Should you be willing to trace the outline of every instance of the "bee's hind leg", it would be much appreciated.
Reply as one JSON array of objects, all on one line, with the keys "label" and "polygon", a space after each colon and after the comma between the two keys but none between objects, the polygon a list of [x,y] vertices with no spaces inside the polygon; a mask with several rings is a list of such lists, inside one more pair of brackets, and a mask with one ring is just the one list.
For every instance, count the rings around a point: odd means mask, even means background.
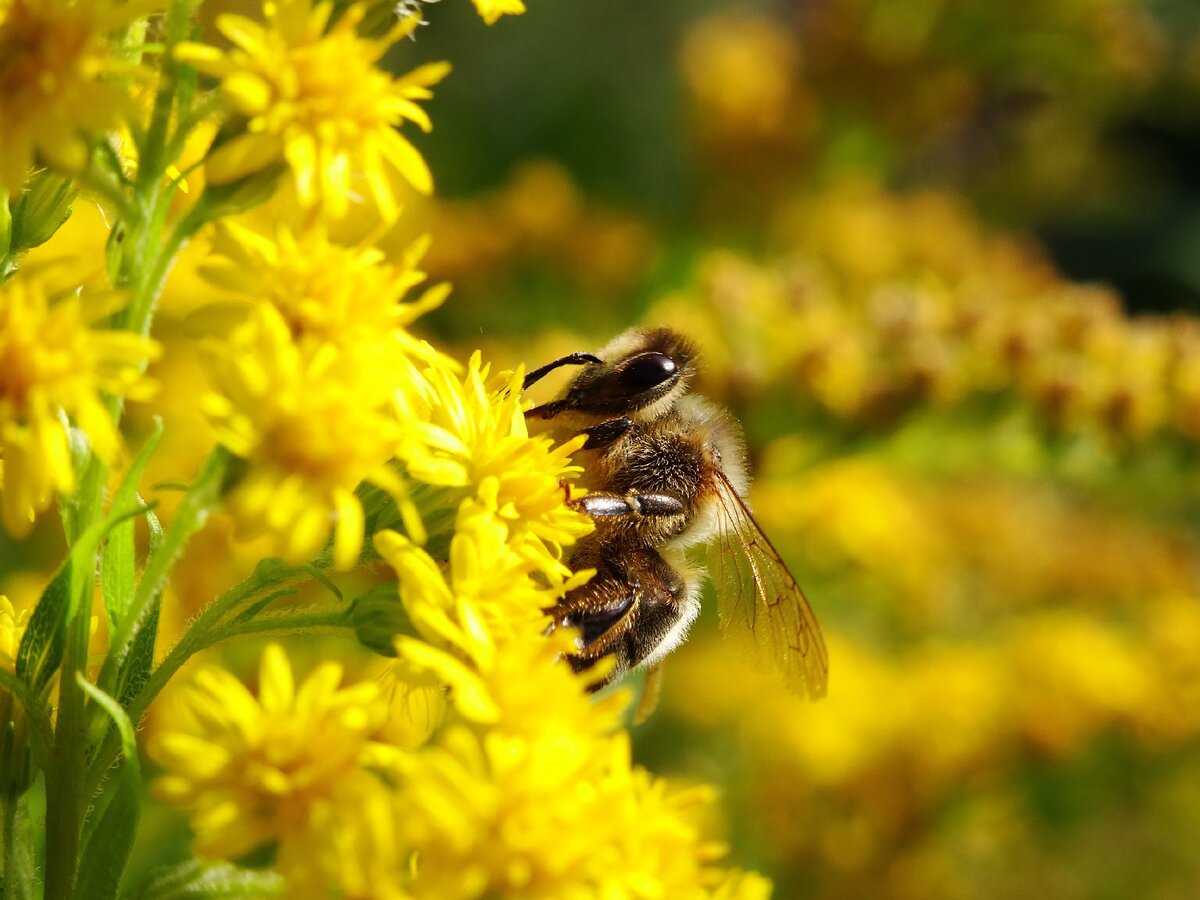
[{"label": "bee's hind leg", "polygon": [[623,516],[673,516],[686,514],[687,509],[683,501],[671,495],[659,493],[640,493],[618,494],[607,492],[592,492],[583,497],[570,501],[570,505],[594,518],[609,518]]}]

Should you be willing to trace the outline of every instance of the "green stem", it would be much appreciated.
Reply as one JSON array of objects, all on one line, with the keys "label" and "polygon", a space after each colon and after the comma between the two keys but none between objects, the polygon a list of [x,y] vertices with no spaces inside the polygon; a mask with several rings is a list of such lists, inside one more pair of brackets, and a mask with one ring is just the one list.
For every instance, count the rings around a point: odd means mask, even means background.
[{"label": "green stem", "polygon": [[[160,248],[150,254],[146,265],[132,275],[133,296],[125,313],[124,324],[126,328],[140,334],[148,334],[153,316],[154,307],[179,252],[201,226],[208,220],[209,211],[203,203],[196,203],[191,206],[184,215],[173,227]],[[155,232],[156,228],[152,225],[139,231],[145,233]],[[158,221],[160,217],[151,213],[150,222]],[[170,202],[164,197],[159,197],[159,202],[166,205]]]},{"label": "green stem", "polygon": [[[93,578],[85,576],[79,579],[79,596],[72,601],[73,617],[67,624],[66,646],[59,677],[59,702],[56,727],[46,777],[46,900],[67,900],[73,891],[82,821],[86,808],[82,792],[84,775],[86,730],[85,697],[75,678],[77,672],[86,672]],[[87,527],[98,521],[102,511],[107,468],[94,454],[90,459],[80,486],[80,499],[69,540],[73,544]],[[119,404],[110,398],[109,410],[115,421],[119,419]],[[95,570],[93,557],[89,571]]]},{"label": "green stem", "polygon": [[[216,642],[210,636],[220,621],[263,593],[290,583],[297,583],[311,575],[305,567],[281,567],[275,571],[259,571],[211,602],[198,616],[152,674],[150,678],[130,703],[127,711],[130,719],[136,726],[154,699],[183,664],[196,653]],[[86,779],[85,796],[94,797],[120,753],[119,735],[110,731],[94,757]]]},{"label": "green stem", "polygon": [[170,121],[176,98],[176,85],[179,67],[174,57],[174,47],[188,35],[195,0],[175,0],[169,6],[164,27],[164,46],[161,72],[154,107],[143,145],[139,149],[139,162],[137,178],[138,193],[146,197],[161,183],[166,167],[170,161],[166,154]]},{"label": "green stem", "polygon": [[100,197],[110,205],[112,211],[119,220],[127,222],[134,218],[135,208],[132,204],[127,190],[128,186],[120,177],[97,163],[93,155],[91,163],[77,175],[76,179],[81,188],[92,194]]},{"label": "green stem", "polygon": [[209,645],[233,638],[252,634],[281,636],[301,632],[313,632],[317,631],[334,632],[349,628],[350,608],[347,604],[333,608],[328,607],[292,613],[281,613],[261,616],[233,625],[214,634]]},{"label": "green stem", "polygon": [[200,528],[219,498],[221,482],[230,457],[225,448],[218,447],[210,453],[181,503],[159,549],[148,561],[137,586],[131,606],[110,637],[109,649],[97,680],[98,686],[115,696],[117,681],[140,630],[145,627],[158,603],[170,569],[193,533]]},{"label": "green stem", "polygon": [[0,826],[3,830],[3,856],[0,862],[4,866],[0,873],[0,887],[6,900],[31,900],[34,881],[27,836],[21,833],[24,829],[21,806],[21,796],[16,790],[5,790],[0,801],[2,806]]},{"label": "green stem", "polygon": [[17,869],[15,854],[16,842],[15,838],[17,798],[13,792],[5,790],[2,798],[3,806],[3,820],[2,824],[3,832],[3,876],[2,883],[5,894],[9,894],[11,890],[10,885],[14,882]]}]

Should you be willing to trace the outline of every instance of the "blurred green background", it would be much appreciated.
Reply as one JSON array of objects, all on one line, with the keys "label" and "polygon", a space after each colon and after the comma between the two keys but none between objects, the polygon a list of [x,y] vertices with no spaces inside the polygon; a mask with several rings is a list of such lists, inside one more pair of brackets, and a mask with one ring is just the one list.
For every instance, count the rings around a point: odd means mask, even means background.
[{"label": "blurred green background", "polygon": [[710,602],[698,631],[667,667],[663,707],[635,733],[638,757],[657,771],[713,781],[724,790],[735,861],[771,874],[780,897],[1190,897],[1200,892],[1200,466],[1200,175],[1200,7],[1191,1],[1061,0],[1025,5],[976,0],[858,0],[741,4],[688,0],[533,3],[526,15],[486,29],[464,3],[428,6],[431,25],[397,53],[397,67],[447,57],[456,67],[430,106],[436,129],[420,144],[435,168],[441,198],[420,216],[435,237],[428,268],[456,283],[455,295],[427,326],[441,340],[512,366],[599,345],[632,323],[670,323],[693,334],[707,353],[699,388],[733,407],[749,431],[758,516],[806,588],[830,641],[830,698],[813,706],[794,699],[719,642]]}]

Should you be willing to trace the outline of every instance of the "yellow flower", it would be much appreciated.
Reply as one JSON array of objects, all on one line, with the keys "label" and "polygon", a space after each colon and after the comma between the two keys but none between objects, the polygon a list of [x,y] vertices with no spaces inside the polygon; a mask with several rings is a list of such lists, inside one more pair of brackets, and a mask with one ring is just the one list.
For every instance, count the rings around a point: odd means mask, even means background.
[{"label": "yellow flower", "polygon": [[216,25],[234,46],[228,50],[191,42],[179,45],[177,57],[221,81],[221,92],[231,112],[245,120],[244,130],[212,151],[205,170],[212,184],[228,183],[283,161],[292,173],[297,196],[304,207],[318,207],[336,218],[345,214],[358,177],[362,178],[384,218],[394,219],[399,211],[390,173],[397,172],[423,194],[432,190],[432,175],[418,151],[395,129],[407,119],[428,132],[431,122],[415,101],[429,99],[430,90],[450,69],[445,63],[424,65],[397,79],[375,65],[391,46],[418,25],[417,17],[402,18],[383,38],[365,38],[355,32],[367,9],[363,4],[352,4],[330,25],[334,3],[305,0],[264,2],[265,25],[232,13],[219,16]]},{"label": "yellow flower", "polygon": [[158,345],[150,339],[129,332],[92,329],[89,324],[113,312],[115,296],[112,292],[80,293],[77,268],[59,262],[24,268],[0,287],[0,455],[3,459],[3,495],[0,509],[6,529],[17,538],[28,533],[36,515],[50,504],[56,492],[69,492],[75,484],[66,416],[85,434],[94,452],[107,463],[113,460],[120,442],[100,393],[143,399],[152,385],[141,375],[144,364],[158,355]]},{"label": "yellow flower", "polygon": [[409,473],[415,480],[449,487],[471,487],[510,526],[513,547],[546,562],[549,574],[559,548],[592,531],[590,520],[566,506],[564,484],[582,470],[569,462],[570,455],[582,445],[582,438],[556,447],[547,437],[529,438],[520,400],[522,378],[520,371],[489,390],[487,367],[482,365],[479,353],[472,355],[464,380],[443,369],[429,373],[434,398],[428,422],[416,426],[428,453],[408,460]]},{"label": "yellow flower", "polygon": [[718,15],[702,20],[691,29],[684,42],[681,63],[684,77],[709,130],[742,140],[771,134],[787,121],[787,113],[793,109],[799,65],[797,44],[786,25],[768,17],[752,17],[741,13]]},{"label": "yellow flower", "polygon": [[426,237],[413,242],[395,263],[389,262],[381,251],[371,244],[343,245],[330,240],[326,228],[317,224],[297,232],[280,223],[269,234],[232,222],[224,222],[217,233],[213,255],[202,265],[201,272],[210,282],[230,291],[238,300],[269,303],[277,309],[297,337],[345,345],[364,338],[374,340],[386,333],[402,344],[401,350],[428,361],[438,356],[426,342],[416,340],[401,330],[441,303],[449,292],[447,283],[429,288],[414,302],[400,303],[406,293],[426,279],[417,266],[429,243]]},{"label": "yellow flower", "polygon": [[[513,643],[546,643],[541,636],[548,621],[545,612],[564,588],[555,585],[541,586],[530,576],[538,570],[538,561],[517,553],[508,543],[509,529],[493,508],[468,498],[460,506],[455,533],[450,544],[449,572],[444,577],[440,566],[422,549],[403,536],[387,530],[376,536],[377,551],[397,572],[401,599],[414,627],[424,640],[401,636],[395,644],[400,658],[396,675],[412,684],[445,683],[454,689],[453,701],[462,715],[474,721],[496,721],[498,705],[479,673],[494,673],[511,656]],[[563,644],[549,653],[569,651],[569,636],[563,636]],[[576,575],[566,586],[579,583]]]},{"label": "yellow flower", "polygon": [[145,13],[150,5],[142,2],[123,3],[112,0],[14,0],[0,7],[0,120],[3,124],[3,138],[0,142],[0,188],[16,194],[37,158],[68,173],[84,167],[88,153],[87,134],[115,128],[131,103],[126,86],[122,84],[136,69],[115,58],[109,36]]},{"label": "yellow flower", "polygon": [[405,428],[396,414],[397,396],[419,389],[407,376],[406,360],[385,338],[373,344],[357,343],[351,350],[324,343],[302,348],[294,342],[288,324],[274,307],[261,304],[228,340],[209,343],[210,369],[218,392],[207,395],[204,406],[223,445],[247,462],[247,470],[228,499],[230,509],[244,536],[270,535],[277,553],[298,562],[316,555],[333,530],[335,566],[346,569],[356,561],[363,541],[364,514],[354,489],[366,479],[404,502],[404,484],[388,464],[405,442]]},{"label": "yellow flower", "polygon": [[17,652],[26,627],[28,623],[29,609],[17,613],[7,596],[0,595],[0,669],[4,669],[10,673],[15,673]]},{"label": "yellow flower", "polygon": [[473,0],[478,13],[488,25],[494,24],[502,15],[516,15],[523,14],[526,8],[522,0]]},{"label": "yellow flower", "polygon": [[450,567],[448,578],[443,577],[439,565],[422,549],[397,532],[383,531],[375,539],[380,554],[398,573],[401,598],[415,626],[430,641],[449,644],[469,655],[479,667],[490,668],[497,640],[516,634],[538,634],[546,625],[543,609],[554,603],[554,592],[536,586],[530,577],[536,563],[515,553],[507,542],[508,528],[493,510],[469,498],[460,505],[455,532],[450,545]]},{"label": "yellow flower", "polygon": [[343,673],[340,664],[325,661],[296,687],[288,660],[280,646],[270,645],[261,658],[257,697],[228,672],[214,666],[204,667],[168,702],[158,729],[148,745],[150,755],[166,772],[155,785],[159,797],[188,811],[200,854],[233,859],[265,844],[279,841],[282,859],[294,858],[297,847],[310,847],[316,823],[338,817],[376,789],[376,769],[394,766],[394,749],[374,739],[386,718],[388,705],[374,681],[339,687]]},{"label": "yellow flower", "polygon": [[561,898],[608,896],[703,897],[721,876],[709,867],[723,850],[704,836],[699,815],[713,801],[710,789],[671,785],[632,765],[627,734],[617,729],[626,698],[622,693],[595,704],[588,699],[581,682],[559,658],[558,641],[535,636],[506,644],[490,671],[480,673],[480,682],[495,705],[495,721],[480,728],[454,723],[432,745],[401,761],[398,820],[417,860],[409,892],[419,898],[506,896]]}]

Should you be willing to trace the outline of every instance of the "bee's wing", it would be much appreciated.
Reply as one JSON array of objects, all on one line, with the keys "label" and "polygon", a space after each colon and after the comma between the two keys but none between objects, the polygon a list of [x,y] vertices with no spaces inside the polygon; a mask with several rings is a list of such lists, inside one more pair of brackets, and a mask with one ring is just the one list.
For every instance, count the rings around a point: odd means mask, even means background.
[{"label": "bee's wing", "polygon": [[825,696],[828,674],[828,656],[817,619],[800,587],[736,490],[723,473],[718,472],[718,515],[722,518],[715,559],[709,566],[716,584],[721,627],[733,636],[747,640],[779,670],[792,690],[815,699]]}]

